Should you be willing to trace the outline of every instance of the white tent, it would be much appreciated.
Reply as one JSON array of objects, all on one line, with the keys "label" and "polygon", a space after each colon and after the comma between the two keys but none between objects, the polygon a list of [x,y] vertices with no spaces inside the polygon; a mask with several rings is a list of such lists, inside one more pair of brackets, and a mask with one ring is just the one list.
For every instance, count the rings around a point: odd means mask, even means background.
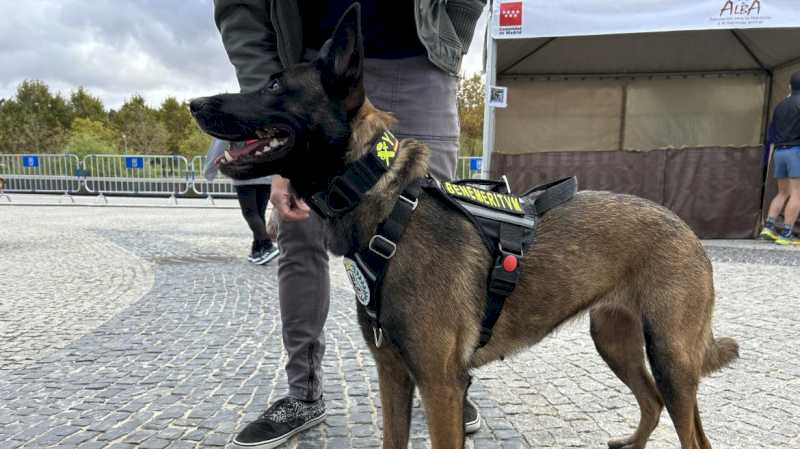
[{"label": "white tent", "polygon": [[643,195],[673,209],[705,237],[741,237],[752,234],[760,217],[762,176],[761,157],[770,111],[788,92],[788,77],[800,68],[800,0],[495,0],[492,5],[491,30],[487,44],[487,85],[508,86],[508,109],[487,108],[484,137],[484,173],[506,172],[520,186],[576,172],[583,186]]}]

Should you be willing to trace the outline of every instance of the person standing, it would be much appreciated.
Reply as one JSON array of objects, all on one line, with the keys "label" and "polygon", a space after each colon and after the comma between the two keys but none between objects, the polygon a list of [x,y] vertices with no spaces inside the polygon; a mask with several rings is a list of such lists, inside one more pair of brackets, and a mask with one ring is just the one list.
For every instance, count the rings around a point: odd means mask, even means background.
[{"label": "person standing", "polygon": [[[364,82],[367,96],[377,108],[393,113],[399,120],[393,132],[399,138],[414,138],[426,142],[431,150],[430,171],[440,179],[452,179],[456,169],[459,129],[456,102],[459,69],[486,0],[360,0],[365,47]],[[330,283],[322,220],[293,195],[288,180],[277,176],[273,178],[271,201],[281,217],[277,239],[283,256],[279,260],[279,297],[284,345],[288,354],[286,369],[290,395],[276,401],[257,419],[246,426],[234,439],[234,443],[248,447],[274,448],[297,433],[321,422],[325,416],[322,363],[325,346],[324,326],[329,310]],[[322,45],[330,36],[343,12],[356,1],[350,0],[215,0],[215,21],[243,92],[251,92],[265,87],[271,74],[291,65],[313,59]],[[464,414],[466,432],[474,432],[480,428],[480,417],[474,404],[467,397]]]},{"label": "person standing", "polygon": [[[279,249],[272,241],[267,230],[266,219],[267,206],[271,192],[271,176],[247,180],[232,180],[233,185],[236,192],[241,212],[253,235],[253,240],[248,260],[252,263],[259,265],[267,264],[279,255]],[[211,182],[218,174],[218,169],[214,161],[220,156],[232,145],[240,144],[226,142],[218,139],[214,139],[208,151],[206,158],[206,164],[204,168],[204,177]]]},{"label": "person standing", "polygon": [[[775,137],[774,168],[774,175],[778,184],[778,192],[771,202],[768,211],[767,221],[761,233],[762,238],[774,241],[779,244],[786,245],[800,245],[800,238],[792,231],[800,215],[800,71],[793,74],[790,81],[792,93],[777,106],[774,113],[773,122]],[[783,212],[783,229],[778,229],[777,218]]]}]

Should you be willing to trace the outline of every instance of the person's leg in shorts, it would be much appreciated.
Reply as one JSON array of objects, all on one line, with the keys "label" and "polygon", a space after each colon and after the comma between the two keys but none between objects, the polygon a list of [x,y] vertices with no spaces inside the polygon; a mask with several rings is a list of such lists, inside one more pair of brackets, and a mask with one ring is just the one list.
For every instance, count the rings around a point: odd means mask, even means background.
[{"label": "person's leg in shorts", "polygon": [[[800,245],[800,239],[793,231],[794,226],[797,222],[800,211],[800,147],[785,149],[776,152],[776,174],[779,161],[780,159],[781,174],[786,176],[779,180],[779,189],[783,184],[783,190],[786,197],[785,204],[783,208],[784,222],[784,228],[776,242],[780,244],[789,245]],[[770,217],[773,210],[771,206],[770,211]]]}]

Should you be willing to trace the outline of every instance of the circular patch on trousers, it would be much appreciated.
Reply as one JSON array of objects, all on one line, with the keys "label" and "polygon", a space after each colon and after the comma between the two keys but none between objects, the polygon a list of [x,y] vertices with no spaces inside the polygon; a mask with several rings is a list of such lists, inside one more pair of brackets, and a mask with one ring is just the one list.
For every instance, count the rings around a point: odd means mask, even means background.
[{"label": "circular patch on trousers", "polygon": [[365,307],[369,305],[370,301],[370,294],[369,285],[365,276],[355,262],[347,257],[343,259],[345,269],[352,284],[358,301]]}]

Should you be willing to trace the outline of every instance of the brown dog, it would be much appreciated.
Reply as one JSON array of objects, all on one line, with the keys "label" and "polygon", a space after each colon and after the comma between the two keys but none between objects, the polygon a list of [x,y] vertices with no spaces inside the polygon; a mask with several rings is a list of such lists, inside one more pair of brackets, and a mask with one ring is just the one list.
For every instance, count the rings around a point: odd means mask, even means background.
[{"label": "brown dog", "polygon": [[[592,335],[597,349],[614,373],[631,389],[641,409],[641,420],[633,436],[609,442],[611,449],[643,449],[665,405],[673,421],[683,449],[711,448],[702,428],[696,395],[700,378],[726,365],[739,356],[735,340],[713,338],[711,321],[714,303],[712,268],[700,242],[684,222],[664,208],[641,198],[604,192],[582,192],[566,204],[547,212],[536,226],[536,242],[523,257],[521,280],[504,307],[488,346],[476,350],[487,294],[487,276],[493,261],[475,228],[461,213],[423,191],[383,282],[381,320],[387,343],[377,348],[362,305],[357,305],[364,335],[378,363],[384,426],[384,449],[407,449],[413,392],[418,387],[428,418],[433,449],[458,449],[464,446],[463,403],[470,370],[533,345],[567,321],[589,311]],[[290,179],[299,196],[306,198],[326,188],[331,179],[368,152],[373,138],[392,126],[392,117],[371,107],[362,88],[362,47],[358,7],[350,8],[316,61],[291,67],[273,76],[267,89],[252,94],[224,95],[195,100],[191,108],[200,125],[213,136],[231,140],[262,139],[260,143],[220,159],[222,171],[238,179],[278,173]],[[365,246],[380,222],[385,220],[404,187],[427,172],[428,150],[422,143],[403,140],[393,166],[348,214],[327,221],[330,252],[340,255]]]}]

